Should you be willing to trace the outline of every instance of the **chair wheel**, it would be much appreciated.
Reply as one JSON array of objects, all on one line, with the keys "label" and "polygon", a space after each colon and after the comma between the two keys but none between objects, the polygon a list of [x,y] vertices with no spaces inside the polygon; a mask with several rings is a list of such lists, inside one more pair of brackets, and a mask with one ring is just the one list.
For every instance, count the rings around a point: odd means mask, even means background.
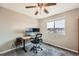
[{"label": "chair wheel", "polygon": [[43,50],[42,47],[41,50]]},{"label": "chair wheel", "polygon": [[34,52],[37,53],[37,52],[38,51]]},{"label": "chair wheel", "polygon": [[35,50],[36,51],[32,51],[37,54],[38,52]]}]

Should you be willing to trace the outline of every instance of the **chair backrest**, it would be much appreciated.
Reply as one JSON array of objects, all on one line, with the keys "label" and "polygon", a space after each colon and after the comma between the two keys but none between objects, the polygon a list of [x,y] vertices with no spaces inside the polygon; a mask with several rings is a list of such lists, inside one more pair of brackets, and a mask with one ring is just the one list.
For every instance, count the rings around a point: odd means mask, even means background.
[{"label": "chair backrest", "polygon": [[16,40],[17,42],[18,40],[18,42],[22,40],[22,38],[21,37],[17,37]]},{"label": "chair backrest", "polygon": [[38,38],[42,38],[42,34],[41,33],[37,33],[36,36]]},{"label": "chair backrest", "polygon": [[23,38],[19,37],[17,38],[16,39],[15,44],[16,46],[22,44],[22,39]]},{"label": "chair backrest", "polygon": [[37,33],[35,38],[35,42],[36,41],[39,43],[43,41],[42,38],[42,34],[41,33]]}]

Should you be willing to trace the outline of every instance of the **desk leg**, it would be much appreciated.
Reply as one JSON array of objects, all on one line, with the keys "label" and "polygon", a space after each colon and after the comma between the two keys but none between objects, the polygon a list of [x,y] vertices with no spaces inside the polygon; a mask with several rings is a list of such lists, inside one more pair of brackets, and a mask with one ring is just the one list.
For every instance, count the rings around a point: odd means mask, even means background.
[{"label": "desk leg", "polygon": [[25,48],[25,40],[23,40],[23,49],[26,53],[27,51]]}]

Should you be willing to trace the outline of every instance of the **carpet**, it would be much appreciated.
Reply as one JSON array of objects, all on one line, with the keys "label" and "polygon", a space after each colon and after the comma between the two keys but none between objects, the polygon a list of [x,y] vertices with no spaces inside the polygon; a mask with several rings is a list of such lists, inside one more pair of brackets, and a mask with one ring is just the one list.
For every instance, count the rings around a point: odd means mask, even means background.
[{"label": "carpet", "polygon": [[33,53],[33,51],[30,51],[31,47],[33,46],[31,42],[30,44],[26,46],[27,53],[26,51],[26,54],[22,48],[18,48],[17,50],[13,50],[3,54],[0,55],[3,56],[77,56],[77,54],[72,52],[63,50],[56,47],[48,46],[50,45],[42,44],[41,46],[43,50],[39,50],[38,48],[38,53],[36,54],[37,53]]}]

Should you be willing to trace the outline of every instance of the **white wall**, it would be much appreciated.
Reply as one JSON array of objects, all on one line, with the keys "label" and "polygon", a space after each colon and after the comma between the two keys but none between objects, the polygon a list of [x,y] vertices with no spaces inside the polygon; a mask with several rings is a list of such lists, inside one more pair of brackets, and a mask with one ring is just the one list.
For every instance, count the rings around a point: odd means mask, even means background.
[{"label": "white wall", "polygon": [[[39,20],[40,21],[40,25],[41,31],[43,34],[43,38],[44,42],[54,45],[66,48],[73,51],[78,52],[78,23],[79,13],[79,9],[75,9],[73,10],[59,14],[52,16]],[[66,18],[66,35],[65,36],[63,35],[57,35],[54,33],[55,34],[51,33],[48,33],[46,26],[46,24],[48,21],[52,21],[57,18],[63,17],[64,15]]]},{"label": "white wall", "polygon": [[18,13],[4,8],[0,7],[0,52],[6,50],[13,48],[12,47],[12,45],[13,41],[11,40],[14,40],[17,36],[21,36],[20,33],[21,35],[23,30],[24,31],[26,27],[38,27],[39,26],[38,22],[39,21],[35,19],[27,16],[23,14]]}]

